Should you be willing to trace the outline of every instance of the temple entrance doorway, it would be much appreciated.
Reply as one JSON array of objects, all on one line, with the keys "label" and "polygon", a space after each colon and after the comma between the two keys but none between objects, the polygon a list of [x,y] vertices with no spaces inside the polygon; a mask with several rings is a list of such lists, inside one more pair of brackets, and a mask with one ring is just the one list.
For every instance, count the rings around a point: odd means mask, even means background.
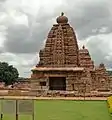
[{"label": "temple entrance doorway", "polygon": [[49,77],[49,90],[66,90],[66,77]]}]

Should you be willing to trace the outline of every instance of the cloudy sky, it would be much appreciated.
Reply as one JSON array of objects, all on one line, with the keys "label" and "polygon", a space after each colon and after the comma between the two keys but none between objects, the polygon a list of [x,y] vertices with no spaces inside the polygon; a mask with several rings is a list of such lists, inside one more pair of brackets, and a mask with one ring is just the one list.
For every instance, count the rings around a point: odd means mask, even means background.
[{"label": "cloudy sky", "polygon": [[112,67],[112,8],[112,0],[0,0],[0,60],[8,62],[10,64],[12,64],[19,69],[20,76],[27,77],[29,77],[31,72],[30,71],[30,70],[33,66],[37,64],[39,58],[38,57],[38,53],[40,49],[44,46],[44,42],[50,29],[55,22],[55,18],[60,15],[61,11],[62,13],[63,11],[68,18],[71,25],[75,29],[78,40],[79,46],[85,45],[89,50],[93,60],[94,60],[96,65],[97,65],[102,62],[106,64],[107,69]]}]

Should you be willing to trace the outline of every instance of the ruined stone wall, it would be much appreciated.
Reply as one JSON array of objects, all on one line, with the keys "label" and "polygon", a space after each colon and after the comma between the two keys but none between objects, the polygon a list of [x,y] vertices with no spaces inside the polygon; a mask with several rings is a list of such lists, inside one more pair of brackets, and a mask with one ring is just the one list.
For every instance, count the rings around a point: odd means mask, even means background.
[{"label": "ruined stone wall", "polygon": [[[31,80],[31,89],[34,90],[32,89],[37,90],[49,90],[49,83],[47,78],[45,79],[37,79],[33,80],[35,79]],[[47,83],[46,84],[45,86],[44,84],[44,86],[40,84],[43,82]]]},{"label": "ruined stone wall", "polygon": [[96,90],[109,90],[110,88],[110,77],[106,71],[104,64],[100,64],[98,68],[95,69],[95,74],[94,72],[95,76],[95,82]]},{"label": "ruined stone wall", "polygon": [[92,85],[91,89],[92,91],[96,91],[98,88],[98,81],[94,70],[92,71],[91,72],[91,76],[92,80],[91,83]]},{"label": "ruined stone wall", "polygon": [[110,88],[112,92],[112,76],[110,76]]},{"label": "ruined stone wall", "polygon": [[92,78],[91,77],[91,73],[88,71],[80,71],[82,72],[76,71],[78,72],[70,73],[68,74],[67,79],[67,90],[77,91],[80,92],[84,92],[82,93],[86,92],[86,93],[91,91],[92,83],[91,85]]},{"label": "ruined stone wall", "polygon": [[[62,72],[58,71],[60,72],[56,72],[50,71],[52,72],[48,71],[50,72],[45,72],[44,71],[43,76],[46,76],[46,79],[44,79],[44,77],[39,79],[39,77],[37,80],[37,78],[31,82],[32,86],[32,88],[42,89],[47,88],[45,89],[49,90],[49,77],[66,77],[66,90],[69,91],[79,91],[77,90],[82,89],[81,84],[83,85],[82,77],[85,76],[82,74],[85,74],[81,71],[71,72]],[[45,81],[46,83],[46,87],[42,88],[40,85],[41,80],[42,81]]]},{"label": "ruined stone wall", "polygon": [[87,69],[92,70],[94,69],[94,62],[93,62],[89,53],[88,49],[85,49],[84,45],[83,48],[79,50],[79,55],[80,67],[83,67]]}]

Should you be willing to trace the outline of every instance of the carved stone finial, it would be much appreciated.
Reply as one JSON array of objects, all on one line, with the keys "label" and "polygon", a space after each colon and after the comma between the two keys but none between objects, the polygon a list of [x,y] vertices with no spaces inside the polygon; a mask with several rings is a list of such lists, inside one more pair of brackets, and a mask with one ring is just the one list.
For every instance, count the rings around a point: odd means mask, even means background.
[{"label": "carved stone finial", "polygon": [[60,23],[63,24],[68,23],[68,18],[65,16],[64,15],[63,11],[59,17],[58,16],[56,20],[58,24],[59,23],[60,25]]},{"label": "carved stone finial", "polygon": [[64,13],[62,11],[61,16],[64,16]]},{"label": "carved stone finial", "polygon": [[104,64],[102,63],[100,63],[99,67],[101,68],[105,68]]},{"label": "carved stone finial", "polygon": [[85,48],[84,44],[82,48],[85,49]]}]

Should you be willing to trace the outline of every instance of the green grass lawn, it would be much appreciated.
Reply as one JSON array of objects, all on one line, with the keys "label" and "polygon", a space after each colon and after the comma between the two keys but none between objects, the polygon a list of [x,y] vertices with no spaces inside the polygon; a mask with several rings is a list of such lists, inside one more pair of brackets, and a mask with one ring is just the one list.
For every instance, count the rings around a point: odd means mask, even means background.
[{"label": "green grass lawn", "polygon": [[[55,100],[37,100],[39,101],[35,101],[35,120],[112,120],[112,118],[108,112],[107,104],[106,101],[71,101]],[[19,120],[31,120],[31,116],[30,115],[28,116],[21,116],[20,115]],[[15,120],[14,116],[4,115],[4,119],[2,120]]]}]

